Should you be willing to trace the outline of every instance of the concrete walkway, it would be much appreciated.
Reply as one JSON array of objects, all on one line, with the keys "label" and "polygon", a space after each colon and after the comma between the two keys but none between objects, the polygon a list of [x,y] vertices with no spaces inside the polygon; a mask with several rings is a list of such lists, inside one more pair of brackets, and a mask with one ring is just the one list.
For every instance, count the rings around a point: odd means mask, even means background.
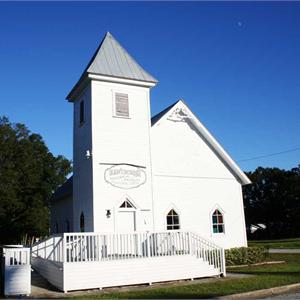
[{"label": "concrete walkway", "polygon": [[29,297],[27,298],[38,298],[42,299],[51,298],[60,298],[65,297],[66,294],[63,293],[54,287],[45,279],[35,271],[32,270],[31,275],[31,293]]},{"label": "concrete walkway", "polygon": [[300,249],[291,249],[275,248],[270,248],[269,251],[269,253],[286,254],[300,254]]},{"label": "concrete walkway", "polygon": [[285,300],[299,300],[300,298],[300,291],[298,292],[294,292],[287,294],[278,295],[265,298],[263,299],[268,300],[282,300],[280,299]]}]

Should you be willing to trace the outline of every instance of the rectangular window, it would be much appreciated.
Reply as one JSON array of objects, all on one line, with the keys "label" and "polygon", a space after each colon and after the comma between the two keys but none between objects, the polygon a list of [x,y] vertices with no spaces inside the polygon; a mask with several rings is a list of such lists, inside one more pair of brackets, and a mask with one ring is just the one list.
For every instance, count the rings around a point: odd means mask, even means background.
[{"label": "rectangular window", "polygon": [[85,120],[84,106],[84,102],[83,99],[80,103],[80,124],[82,124]]},{"label": "rectangular window", "polygon": [[129,117],[129,107],[128,94],[120,93],[115,93],[115,100],[114,98],[115,104],[115,116],[120,117]]}]

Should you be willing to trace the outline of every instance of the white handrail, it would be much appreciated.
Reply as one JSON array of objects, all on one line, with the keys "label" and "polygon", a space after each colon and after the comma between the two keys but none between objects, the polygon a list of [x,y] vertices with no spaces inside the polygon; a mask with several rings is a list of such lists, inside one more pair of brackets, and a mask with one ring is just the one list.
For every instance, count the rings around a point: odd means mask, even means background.
[{"label": "white handrail", "polygon": [[226,275],[225,258],[225,253],[223,248],[203,238],[197,234],[195,233],[191,233],[192,241],[193,247],[192,245],[193,253],[191,253],[191,254],[203,259],[203,260],[208,262],[211,266],[212,265],[219,270],[221,274]]},{"label": "white handrail", "polygon": [[42,241],[40,241],[34,244],[31,248],[32,257],[39,257],[45,259],[59,262],[63,262],[63,234],[55,234]]}]

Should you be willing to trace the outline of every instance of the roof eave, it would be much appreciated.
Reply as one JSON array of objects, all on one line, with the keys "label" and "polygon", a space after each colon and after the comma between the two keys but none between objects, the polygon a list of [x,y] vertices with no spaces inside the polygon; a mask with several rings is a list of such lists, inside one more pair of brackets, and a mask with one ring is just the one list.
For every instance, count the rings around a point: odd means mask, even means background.
[{"label": "roof eave", "polygon": [[133,78],[129,78],[125,77],[114,76],[103,74],[88,73],[88,78],[94,80],[109,82],[125,84],[132,85],[148,87],[153,87],[159,82],[157,81],[149,81],[141,80]]},{"label": "roof eave", "polygon": [[86,72],[78,81],[67,96],[66,98],[69,102],[73,102],[76,98],[81,92],[88,82],[92,80],[95,80],[107,82],[117,83],[130,85],[146,87],[151,88],[155,86],[158,82],[157,80],[155,81],[146,81],[134,79],[130,78],[113,76],[102,74],[98,74],[90,73]]},{"label": "roof eave", "polygon": [[215,153],[232,173],[235,177],[240,183],[242,185],[247,185],[252,183],[246,175],[217,141],[201,122],[193,113],[189,106],[181,99],[171,106],[170,109],[166,109],[166,111],[152,126],[156,124],[165,117],[168,112],[177,107],[181,103],[187,107],[191,114],[191,117],[188,118],[199,133],[202,137]]},{"label": "roof eave", "polygon": [[[198,130],[201,135],[211,147],[216,154],[232,173],[241,184],[242,185],[246,185],[252,183],[249,179],[245,174],[234,161],[224,149],[216,140],[208,130],[203,126],[199,120],[196,120],[201,124],[195,124]],[[196,122],[191,122],[194,123]]]},{"label": "roof eave", "polygon": [[74,101],[76,98],[84,88],[86,85],[90,80],[87,73],[84,73],[74,86],[67,96],[66,99],[67,100],[70,102],[74,102]]},{"label": "roof eave", "polygon": [[189,108],[196,121],[191,122],[195,125],[199,132],[211,147],[213,150],[219,157],[236,178],[241,184],[242,185],[246,185],[252,183],[246,175],[234,161],[221,145],[218,142],[213,136],[200,121],[192,112]]},{"label": "roof eave", "polygon": [[59,196],[52,195],[50,199],[50,202],[53,203],[58,201],[69,197],[73,195],[73,192],[71,191],[69,192]]}]

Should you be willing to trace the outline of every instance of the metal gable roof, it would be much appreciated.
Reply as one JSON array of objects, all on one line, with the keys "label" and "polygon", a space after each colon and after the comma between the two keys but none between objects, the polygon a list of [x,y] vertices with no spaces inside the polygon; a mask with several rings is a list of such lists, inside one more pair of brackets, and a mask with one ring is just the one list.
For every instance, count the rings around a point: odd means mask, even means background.
[{"label": "metal gable roof", "polygon": [[88,74],[104,75],[105,76],[121,78],[134,80],[155,83],[158,81],[150,74],[141,67],[135,60],[119,43],[108,31],[87,66],[80,78],[72,90],[67,97],[69,100],[71,94],[85,77]]},{"label": "metal gable roof", "polygon": [[70,178],[59,187],[56,190],[53,194],[51,198],[52,203],[53,202],[71,195],[73,194],[73,176],[70,177]]},{"label": "metal gable roof", "polygon": [[93,60],[86,71],[90,73],[112,76],[149,82],[158,82],[155,78],[143,69],[129,54],[118,42],[109,32],[107,32]]}]

